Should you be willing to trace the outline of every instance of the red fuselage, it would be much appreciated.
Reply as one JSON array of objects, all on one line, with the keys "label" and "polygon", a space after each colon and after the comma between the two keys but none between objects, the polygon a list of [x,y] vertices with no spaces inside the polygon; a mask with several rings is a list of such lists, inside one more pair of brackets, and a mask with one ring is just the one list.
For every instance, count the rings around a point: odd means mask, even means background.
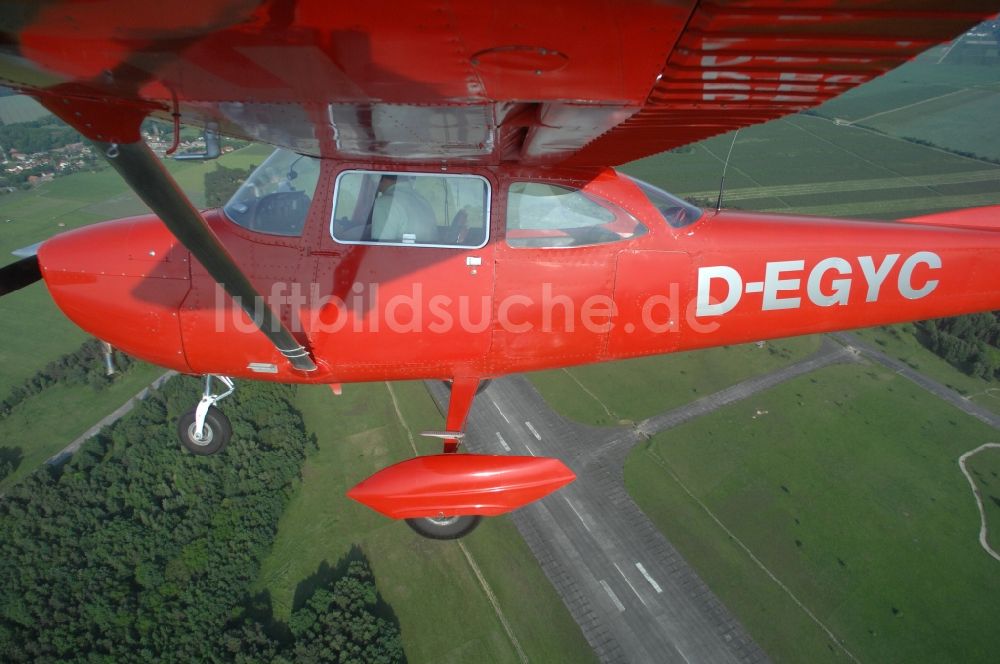
[{"label": "red fuselage", "polygon": [[[90,226],[51,239],[38,251],[44,278],[58,306],[82,328],[137,357],[179,371],[292,382],[346,382],[425,378],[483,377],[1000,308],[1000,293],[992,267],[1000,249],[1000,234],[985,228],[942,227],[910,223],[883,223],[708,210],[692,223],[672,227],[635,182],[610,169],[593,172],[511,169],[468,169],[489,182],[489,236],[481,248],[346,244],[332,238],[333,188],[339,173],[361,166],[325,161],[300,237],[273,236],[238,226],[216,209],[205,216],[229,252],[321,367],[309,375],[294,371],[155,216],[137,217]],[[510,242],[506,207],[511,183],[530,181],[577,189],[619,216],[608,224],[612,231],[622,216],[637,219],[646,231],[582,246],[536,246]]]}]

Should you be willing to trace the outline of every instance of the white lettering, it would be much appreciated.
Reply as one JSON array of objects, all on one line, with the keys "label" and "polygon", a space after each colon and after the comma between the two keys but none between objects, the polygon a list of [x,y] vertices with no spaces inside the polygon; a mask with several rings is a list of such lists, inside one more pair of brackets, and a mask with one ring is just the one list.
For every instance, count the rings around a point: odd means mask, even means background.
[{"label": "white lettering", "polygon": [[942,264],[939,256],[933,252],[923,251],[914,254],[906,259],[901,267],[898,280],[899,292],[907,299],[919,299],[931,293],[939,284],[939,280],[929,280],[919,289],[914,287],[912,279],[913,272],[917,265],[922,263],[933,269],[940,269]]},{"label": "white lettering", "polygon": [[[728,266],[712,266],[698,269],[697,308],[697,316],[719,316],[731,311],[739,301],[742,293],[742,278],[736,270]],[[724,300],[713,303],[710,296],[713,279],[722,279],[727,283],[728,292]]]},{"label": "white lettering", "polygon": [[783,291],[800,289],[801,279],[780,279],[783,272],[800,271],[804,270],[804,260],[798,260],[794,261],[786,261],[768,262],[766,265],[763,296],[763,310],[774,310],[798,308],[802,298],[796,297],[778,298],[778,293]]},{"label": "white lettering", "polygon": [[850,275],[852,271],[851,265],[847,260],[837,257],[831,257],[821,261],[811,270],[807,283],[807,293],[810,300],[818,306],[827,307],[837,304],[842,305],[848,304],[851,283],[851,279],[836,279],[831,282],[833,293],[829,295],[822,292],[821,283],[825,274],[832,270],[841,275]]},{"label": "white lettering", "polygon": [[859,262],[868,285],[868,289],[866,302],[875,302],[878,298],[881,286],[891,269],[899,258],[900,254],[888,254],[885,258],[880,266],[876,269],[874,265],[874,259],[870,256],[863,256],[859,257]]}]

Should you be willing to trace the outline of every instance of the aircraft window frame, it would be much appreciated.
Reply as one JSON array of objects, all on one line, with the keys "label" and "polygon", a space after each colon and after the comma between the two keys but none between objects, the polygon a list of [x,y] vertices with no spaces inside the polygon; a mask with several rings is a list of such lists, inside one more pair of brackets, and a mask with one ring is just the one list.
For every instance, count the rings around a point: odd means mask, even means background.
[{"label": "aircraft window frame", "polygon": [[[252,172],[222,207],[223,214],[229,221],[245,231],[274,238],[294,239],[303,237],[309,216],[322,175],[322,159],[278,147]],[[275,214],[268,225],[254,227],[258,212],[262,209],[259,204],[269,200]],[[301,174],[306,174],[304,189],[297,189],[293,183],[297,181],[300,172],[295,170],[295,165],[304,160],[309,171],[300,166]],[[303,212],[296,201],[302,197],[307,201]],[[284,181],[280,177],[280,171],[284,171]],[[259,192],[270,189],[273,184],[274,191]],[[282,204],[280,197],[287,199]],[[315,176],[315,182],[310,181]]]},{"label": "aircraft window frame", "polygon": [[[480,174],[470,173],[394,171],[367,169],[345,169],[337,175],[332,196],[329,230],[330,236],[336,243],[350,245],[471,250],[481,249],[489,243],[491,236],[492,185],[489,179]],[[342,180],[347,176],[354,174],[383,176],[394,176],[398,178],[455,178],[479,180],[484,185],[483,194],[483,240],[474,245],[456,243],[424,242],[393,242],[368,239],[342,239],[337,237],[336,232],[338,198],[341,192]],[[367,214],[366,228],[372,224],[371,218],[374,211],[374,204],[377,199],[373,197],[371,210]],[[455,217],[464,210],[463,206],[449,222],[454,223]]]},{"label": "aircraft window frame", "polygon": [[[587,191],[570,183],[529,180],[514,180],[509,183],[506,190],[505,239],[507,245],[514,249],[564,250],[612,245],[641,238],[649,233],[649,228],[629,211],[599,195]],[[601,222],[576,226],[559,226],[528,228],[511,226],[512,195],[526,195],[512,190],[518,185],[526,186],[537,185],[562,190],[566,193],[547,196],[527,194],[526,196],[540,199],[547,198],[557,198],[568,195],[598,209],[611,218],[603,220],[595,216],[589,217]],[[570,206],[556,204],[546,215],[561,208],[568,209],[571,214],[585,220],[588,215],[583,211],[569,209]],[[570,244],[544,244],[547,239],[554,240],[559,237],[579,240]],[[630,222],[631,226],[628,235],[609,226]],[[511,230],[530,232],[524,237],[511,239]],[[546,232],[567,231],[564,236],[546,235]],[[579,231],[581,237],[575,238],[569,231]],[[593,234],[602,230],[607,234],[599,237]],[[529,234],[533,231],[540,234],[534,237]]]},{"label": "aircraft window frame", "polygon": [[[705,214],[703,209],[676,196],[656,186],[635,177],[622,173],[625,177],[637,186],[649,202],[671,228],[678,229],[684,228],[697,222]],[[658,203],[656,199],[661,199]]]}]

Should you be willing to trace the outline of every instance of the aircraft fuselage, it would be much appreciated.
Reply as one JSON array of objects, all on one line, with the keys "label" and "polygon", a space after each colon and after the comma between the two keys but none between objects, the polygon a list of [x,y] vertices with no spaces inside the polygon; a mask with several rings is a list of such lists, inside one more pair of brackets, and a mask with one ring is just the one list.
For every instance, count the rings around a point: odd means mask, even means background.
[{"label": "aircraft fuselage", "polygon": [[[391,172],[384,167],[323,161],[299,236],[276,235],[235,223],[221,209],[205,212],[206,220],[262,295],[321,367],[310,375],[294,370],[245,314],[153,215],[93,225],[52,238],[38,252],[44,278],[58,306],[82,328],[139,358],[183,372],[294,382],[346,382],[426,378],[483,377],[965,313],[1000,308],[1000,295],[992,268],[1000,246],[1000,234],[985,228],[981,211],[965,228],[912,223],[855,221],[745,212],[666,208],[632,180],[609,168],[593,172],[496,168],[470,169],[484,184],[488,201],[481,207],[489,232],[472,240],[432,241],[404,231],[391,243],[346,230],[351,214],[340,215],[336,201],[347,173],[362,178]],[[527,217],[552,191],[572,213],[543,223]],[[588,226],[565,220],[592,203],[601,222]],[[440,238],[459,224],[448,213],[439,227],[425,232]],[[515,229],[510,206],[519,205]]]}]

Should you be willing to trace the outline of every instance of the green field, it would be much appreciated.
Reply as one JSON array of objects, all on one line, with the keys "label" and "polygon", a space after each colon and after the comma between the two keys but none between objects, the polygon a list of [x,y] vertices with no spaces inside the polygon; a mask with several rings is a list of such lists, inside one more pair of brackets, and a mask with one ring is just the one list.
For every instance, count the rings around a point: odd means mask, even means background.
[{"label": "green field", "polygon": [[942,49],[935,49],[870,83],[829,102],[818,110],[823,115],[865,125],[898,137],[918,138],[952,150],[965,151],[993,159],[1000,159],[1000,136],[982,120],[1000,116],[1000,70],[995,66],[957,66],[946,58],[941,62]]},{"label": "green field", "polygon": [[551,407],[566,417],[586,424],[605,425],[639,421],[715,392],[757,375],[767,373],[809,356],[819,348],[820,336],[807,336],[767,342],[763,347],[747,344],[583,366],[528,374],[529,379]]},{"label": "green field", "polygon": [[988,535],[987,540],[991,548],[996,552],[1000,552],[1000,449],[994,448],[988,448],[966,460],[968,470],[976,482],[981,494],[988,528]]},{"label": "green field", "polygon": [[[753,210],[792,211],[815,215],[885,219],[906,217],[952,208],[1000,204],[1000,166],[909,141],[905,137],[929,141],[948,150],[970,152],[1000,160],[1000,133],[993,131],[993,118],[1000,116],[1000,67],[937,65],[940,52],[928,54],[818,108],[815,115],[796,115],[739,131],[726,178],[725,206]],[[683,149],[628,164],[621,169],[675,193],[714,204],[725,158],[734,136],[730,132]],[[858,120],[862,126],[841,124]]]},{"label": "green field", "polygon": [[0,446],[18,459],[17,469],[0,482],[0,489],[18,481],[38,468],[44,461],[53,456],[105,416],[116,409],[162,374],[164,369],[138,362],[132,369],[103,390],[97,391],[86,385],[56,385],[28,399],[13,410],[10,415],[0,420]]},{"label": "green field", "polygon": [[[389,520],[344,497],[344,490],[382,467],[413,456],[406,429],[400,423],[385,383],[347,386],[342,397],[334,397],[326,387],[301,387],[297,401],[309,430],[316,435],[320,449],[305,462],[302,481],[280,521],[278,535],[256,585],[271,598],[275,619],[283,622],[310,581],[326,564],[332,566],[357,545],[370,562],[382,594],[399,618],[407,658],[410,663],[518,662],[518,655],[458,542],[434,542],[417,536],[403,523]],[[494,594],[517,642],[531,662],[593,662],[592,651],[512,524],[505,518],[488,519],[462,542]],[[413,431],[441,428],[441,416],[421,383],[395,383],[393,389],[407,427]],[[435,441],[418,438],[415,443],[422,454],[436,451]]]},{"label": "green field", "polygon": [[[0,265],[13,261],[10,251],[27,246],[69,229],[107,219],[142,213],[147,209],[125,186],[118,175],[110,169],[95,173],[79,173],[60,178],[31,190],[0,196]],[[0,299],[0,338],[5,339],[0,349],[0,394],[6,394],[11,387],[22,382],[51,360],[76,348],[86,338],[85,334],[63,316],[52,302],[44,285],[40,283]],[[168,168],[198,205],[204,201],[203,180],[205,171],[216,167],[213,162],[168,162]],[[232,168],[244,168],[253,163],[259,164],[271,149],[265,146],[252,146],[223,156],[217,162]]]},{"label": "green field", "polygon": [[958,392],[974,402],[1000,414],[1000,385],[994,381],[987,381],[963,373],[922,345],[916,338],[917,330],[911,323],[901,325],[877,327],[856,331],[858,335],[874,347],[890,356],[902,361],[912,368]]},{"label": "green field", "polygon": [[861,662],[995,662],[1000,639],[994,623],[1000,609],[999,565],[978,546],[979,518],[972,492],[956,461],[960,454],[996,437],[996,431],[936,399],[894,373],[868,364],[831,367],[795,380],[660,435],[632,451],[625,468],[626,483],[633,497],[777,662],[846,661],[847,657],[816,622],[822,623]]}]

